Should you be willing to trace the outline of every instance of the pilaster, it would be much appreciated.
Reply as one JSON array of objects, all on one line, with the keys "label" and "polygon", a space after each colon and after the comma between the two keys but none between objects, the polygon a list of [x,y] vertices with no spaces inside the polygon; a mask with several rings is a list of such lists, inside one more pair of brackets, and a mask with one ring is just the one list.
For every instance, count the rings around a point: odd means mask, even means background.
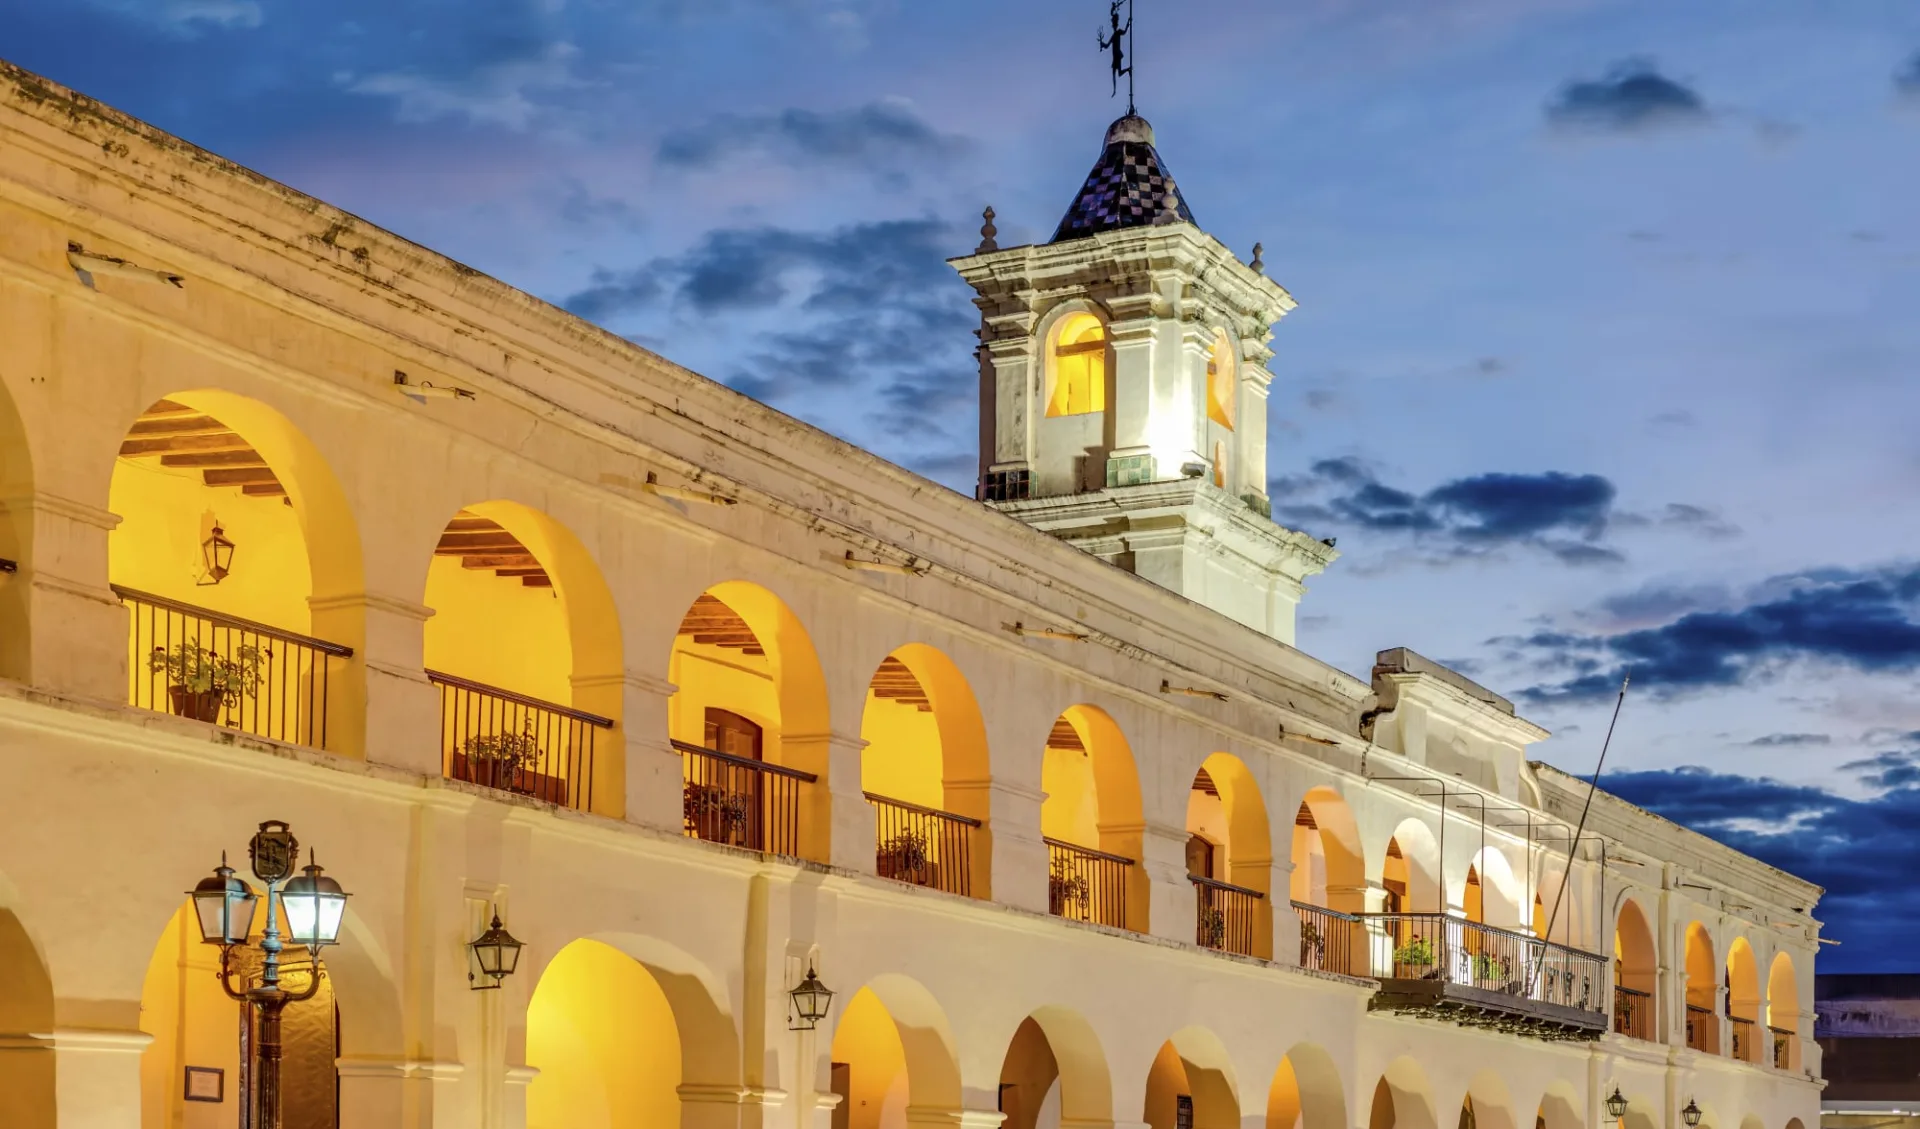
[{"label": "pilaster", "polygon": [[19,542],[16,573],[0,575],[0,676],[19,678],[43,689],[97,700],[125,702],[128,695],[128,614],[108,584],[108,535],[121,519],[109,511],[44,492],[34,492],[0,500],[0,526],[9,526]]},{"label": "pilaster", "polygon": [[153,1038],[138,1030],[61,1028],[45,1033],[0,1034],[0,1125],[14,1129],[113,1129],[140,1124],[142,1113],[140,1067],[142,1054]]},{"label": "pilaster", "polygon": [[423,670],[424,624],[435,612],[425,605],[376,593],[361,592],[309,599],[313,635],[354,648],[353,655],[329,684],[327,733],[329,750],[435,778],[443,773],[438,696]]}]

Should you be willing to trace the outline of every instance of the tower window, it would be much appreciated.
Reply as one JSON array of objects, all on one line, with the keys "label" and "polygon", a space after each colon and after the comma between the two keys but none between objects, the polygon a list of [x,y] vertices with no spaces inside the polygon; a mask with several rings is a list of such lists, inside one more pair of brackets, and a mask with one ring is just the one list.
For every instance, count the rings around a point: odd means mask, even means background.
[{"label": "tower window", "polygon": [[1049,366],[1046,415],[1050,417],[1100,412],[1105,409],[1106,359],[1107,342],[1103,323],[1091,314],[1079,313],[1064,318],[1055,334]]},{"label": "tower window", "polygon": [[1209,354],[1207,369],[1207,403],[1209,419],[1230,430],[1234,427],[1235,383],[1236,371],[1230,341],[1221,334]]}]

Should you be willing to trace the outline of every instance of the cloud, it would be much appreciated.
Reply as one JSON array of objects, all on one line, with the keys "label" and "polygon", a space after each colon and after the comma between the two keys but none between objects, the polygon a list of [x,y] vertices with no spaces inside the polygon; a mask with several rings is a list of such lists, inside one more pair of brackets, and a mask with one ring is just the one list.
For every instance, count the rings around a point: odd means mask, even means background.
[{"label": "cloud", "polygon": [[[1906,672],[1920,667],[1920,565],[1900,565],[1868,570],[1832,568],[1774,577],[1753,588],[1738,606],[1689,610],[1664,623],[1611,634],[1573,636],[1584,654],[1598,647],[1610,661],[1586,675],[1530,688],[1521,696],[1536,704],[1605,700],[1615,692],[1623,676],[1630,675],[1635,685],[1666,697],[1737,686],[1768,678],[1792,663],[1814,663],[1861,672]],[[1565,648],[1564,643],[1546,642],[1539,649]]]},{"label": "cloud", "polygon": [[121,15],[145,20],[177,33],[190,36],[205,29],[245,30],[261,27],[264,21],[264,13],[257,0],[165,0],[155,3],[138,0],[92,0],[96,6]]},{"label": "cloud", "polygon": [[1547,121],[1556,128],[1593,133],[1640,133],[1662,128],[1704,122],[1709,116],[1704,102],[1694,90],[1660,74],[1650,60],[1632,59],[1617,63],[1600,79],[1571,81],[1564,86],[1546,108]]},{"label": "cloud", "polygon": [[865,168],[942,160],[962,152],[968,144],[964,139],[936,131],[903,100],[886,99],[851,108],[825,112],[789,108],[776,114],[716,116],[701,124],[669,131],[661,140],[657,155],[662,166],[705,170],[743,154],[762,153],[791,164],[831,164]]},{"label": "cloud", "polygon": [[1920,783],[1920,753],[1909,750],[1880,753],[1868,758],[1842,763],[1841,770],[1855,773],[1863,784],[1882,789],[1908,788]]},{"label": "cloud", "polygon": [[1909,939],[1920,926],[1920,896],[1894,877],[1920,871],[1920,837],[1911,833],[1920,823],[1920,788],[1914,787],[1914,752],[1889,753],[1848,767],[1871,778],[1894,773],[1886,792],[1865,800],[1850,799],[1813,787],[1719,772],[1697,766],[1611,774],[1601,780],[1603,788],[1826,889],[1816,913],[1826,924],[1823,934],[1844,943],[1820,954],[1823,969],[1858,972],[1904,968],[1910,964]]},{"label": "cloud", "polygon": [[1772,733],[1751,740],[1745,743],[1751,747],[1767,748],[1825,746],[1831,744],[1831,737],[1825,734],[1805,733]]},{"label": "cloud", "polygon": [[360,75],[344,73],[335,78],[350,93],[393,98],[398,121],[423,124],[444,118],[465,118],[471,123],[523,130],[532,125],[539,111],[534,92],[578,85],[572,69],[579,50],[566,41],[544,43],[529,55],[482,64],[458,75],[437,75],[409,69]]},{"label": "cloud", "polygon": [[1894,75],[1893,82],[1896,93],[1905,98],[1920,99],[1920,50],[1911,55]]}]

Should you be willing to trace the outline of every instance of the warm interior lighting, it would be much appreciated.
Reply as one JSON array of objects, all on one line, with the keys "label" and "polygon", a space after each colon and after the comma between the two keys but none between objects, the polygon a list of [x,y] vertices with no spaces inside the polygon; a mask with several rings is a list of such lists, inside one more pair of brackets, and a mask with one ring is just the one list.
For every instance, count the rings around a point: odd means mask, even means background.
[{"label": "warm interior lighting", "polygon": [[299,876],[289,879],[282,890],[281,899],[287,916],[289,937],[296,943],[315,949],[337,943],[348,895],[334,879],[325,876],[322,868],[310,862]]},{"label": "warm interior lighting", "polygon": [[1050,417],[1101,412],[1105,408],[1106,358],[1107,345],[1104,325],[1092,314],[1080,313],[1065,318],[1056,332],[1048,372],[1049,382],[1046,415]]},{"label": "warm interior lighting", "polygon": [[1207,367],[1207,407],[1210,420],[1230,430],[1234,428],[1235,384],[1236,367],[1229,342],[1225,335],[1221,334],[1210,352]]}]

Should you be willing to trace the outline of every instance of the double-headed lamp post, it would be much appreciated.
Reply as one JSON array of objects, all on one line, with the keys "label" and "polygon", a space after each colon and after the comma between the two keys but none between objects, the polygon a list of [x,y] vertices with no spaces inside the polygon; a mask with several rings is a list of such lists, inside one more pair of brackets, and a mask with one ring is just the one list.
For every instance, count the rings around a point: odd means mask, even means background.
[{"label": "double-headed lamp post", "polygon": [[[223,861],[211,877],[201,880],[191,893],[204,942],[221,946],[220,982],[228,997],[253,1005],[259,1017],[251,1100],[258,1129],[280,1129],[281,1014],[287,1005],[314,997],[324,976],[319,949],[337,942],[348,895],[312,861],[295,877],[298,844],[285,821],[262,822],[248,845],[252,872],[266,887],[267,915],[258,946],[262,956],[257,982],[249,986],[243,969],[240,988],[233,985],[232,953],[249,942],[259,895]],[[281,912],[285,914],[289,941],[307,947],[313,968],[305,987],[296,992],[280,988],[279,959],[284,948],[279,927]]]}]

